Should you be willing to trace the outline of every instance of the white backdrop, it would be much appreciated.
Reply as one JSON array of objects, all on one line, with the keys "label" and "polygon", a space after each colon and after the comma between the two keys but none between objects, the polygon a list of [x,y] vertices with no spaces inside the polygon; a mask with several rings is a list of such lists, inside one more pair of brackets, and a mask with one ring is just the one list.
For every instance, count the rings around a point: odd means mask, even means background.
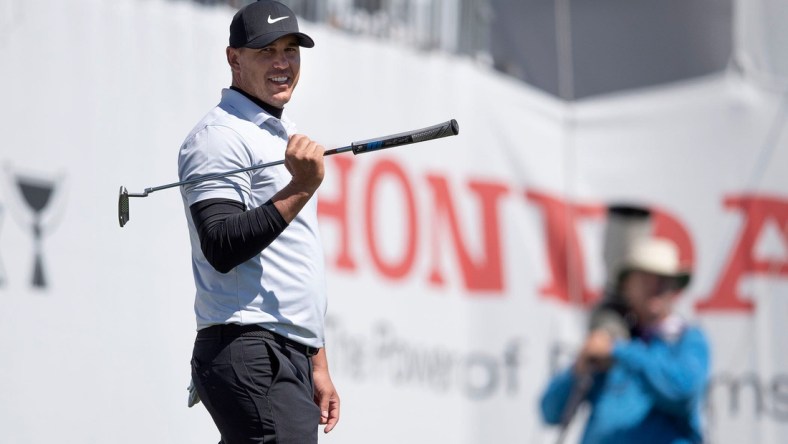
[{"label": "white backdrop", "polygon": [[[737,70],[676,85],[565,104],[468,61],[343,34],[302,23],[318,45],[302,53],[302,81],[287,111],[305,133],[331,147],[457,118],[460,136],[358,157],[332,156],[320,195],[329,285],[328,354],[343,404],[341,425],[321,443],[553,442],[556,431],[542,426],[536,404],[552,368],[569,360],[585,329],[585,301],[597,294],[605,279],[601,253],[605,206],[620,202],[649,206],[658,213],[657,233],[675,238],[697,273],[679,308],[706,329],[712,341],[714,381],[709,391],[708,436],[714,443],[777,443],[788,431],[788,364],[778,340],[785,333],[788,308],[788,140],[785,97],[772,81]],[[203,407],[185,408],[194,325],[193,290],[183,209],[176,189],[131,201],[131,221],[123,230],[117,226],[117,189],[123,184],[133,192],[176,180],[176,154],[182,139],[230,81],[223,54],[232,10],[156,0],[0,1],[0,83],[2,87],[0,164],[0,443],[47,443],[217,442],[218,435]],[[43,264],[38,282],[33,282],[36,258]],[[575,272],[567,283],[567,263]]]}]

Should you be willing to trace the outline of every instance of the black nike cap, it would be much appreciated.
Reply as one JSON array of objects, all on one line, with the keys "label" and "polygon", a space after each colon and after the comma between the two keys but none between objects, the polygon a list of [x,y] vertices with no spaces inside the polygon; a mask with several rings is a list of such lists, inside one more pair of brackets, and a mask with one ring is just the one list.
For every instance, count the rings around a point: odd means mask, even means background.
[{"label": "black nike cap", "polygon": [[263,48],[278,39],[287,35],[295,35],[300,46],[310,48],[314,46],[314,42],[311,37],[299,31],[297,19],[292,10],[280,2],[269,0],[260,0],[243,7],[235,14],[230,25],[230,31],[229,46],[235,48],[245,47],[252,48]]}]

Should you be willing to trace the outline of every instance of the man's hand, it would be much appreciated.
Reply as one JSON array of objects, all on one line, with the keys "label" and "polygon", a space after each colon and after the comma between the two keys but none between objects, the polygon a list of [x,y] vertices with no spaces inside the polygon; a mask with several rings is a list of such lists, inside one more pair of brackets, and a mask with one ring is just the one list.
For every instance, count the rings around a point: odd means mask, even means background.
[{"label": "man's hand", "polygon": [[576,374],[581,374],[593,371],[605,371],[612,365],[613,337],[607,332],[601,329],[592,331],[587,338],[581,350],[575,363],[574,370]]},{"label": "man's hand", "polygon": [[289,224],[297,215],[320,186],[324,177],[324,165],[323,160],[324,148],[304,135],[293,135],[289,139],[285,154],[284,165],[292,176],[290,183],[275,194],[272,198],[273,203],[285,221]]},{"label": "man's hand", "polygon": [[297,134],[290,136],[285,154],[285,162],[284,164],[292,176],[292,183],[300,188],[311,193],[317,190],[324,177],[324,163],[323,158],[324,148],[304,135]]},{"label": "man's hand", "polygon": [[331,380],[328,370],[324,347],[312,358],[313,364],[313,377],[315,388],[315,403],[319,406],[321,413],[320,424],[325,424],[324,433],[329,433],[335,426],[339,420],[340,410],[340,400],[337,392]]}]

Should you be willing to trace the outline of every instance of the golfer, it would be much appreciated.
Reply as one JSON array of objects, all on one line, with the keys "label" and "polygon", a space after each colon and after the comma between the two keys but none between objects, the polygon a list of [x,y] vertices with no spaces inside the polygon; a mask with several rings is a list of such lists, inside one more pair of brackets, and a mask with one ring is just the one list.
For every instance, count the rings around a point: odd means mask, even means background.
[{"label": "golfer", "polygon": [[230,88],[222,91],[221,101],[190,131],[179,152],[179,177],[185,180],[286,158],[284,165],[251,171],[181,187],[192,248],[192,265],[196,290],[195,310],[198,330],[191,363],[194,388],[219,429],[222,444],[259,443],[317,443],[318,424],[325,424],[324,432],[330,432],[339,420],[340,402],[328,370],[324,344],[324,322],[326,299],[323,255],[317,222],[317,190],[324,178],[323,147],[303,135],[294,134],[294,125],[283,112],[299,80],[301,47],[313,48],[313,39],[300,32],[294,12],[279,2],[262,0],[241,8],[232,19],[226,57],[233,76]]}]

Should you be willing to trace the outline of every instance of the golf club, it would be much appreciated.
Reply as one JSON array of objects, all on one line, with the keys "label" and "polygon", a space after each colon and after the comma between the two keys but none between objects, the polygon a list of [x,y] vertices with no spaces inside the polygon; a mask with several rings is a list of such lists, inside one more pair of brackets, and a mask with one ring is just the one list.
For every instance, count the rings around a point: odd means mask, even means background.
[{"label": "golf club", "polygon": [[[352,151],[354,155],[415,143],[456,135],[459,133],[459,126],[456,120],[452,119],[443,123],[420,129],[352,143],[348,146],[326,150],[324,156]],[[129,193],[125,187],[121,186],[119,192],[118,217],[121,228],[130,220],[129,197],[146,197],[153,192],[169,188],[201,182],[243,172],[284,164],[284,159],[277,161],[194,178],[187,180],[154,187],[147,188],[141,193]]]}]

